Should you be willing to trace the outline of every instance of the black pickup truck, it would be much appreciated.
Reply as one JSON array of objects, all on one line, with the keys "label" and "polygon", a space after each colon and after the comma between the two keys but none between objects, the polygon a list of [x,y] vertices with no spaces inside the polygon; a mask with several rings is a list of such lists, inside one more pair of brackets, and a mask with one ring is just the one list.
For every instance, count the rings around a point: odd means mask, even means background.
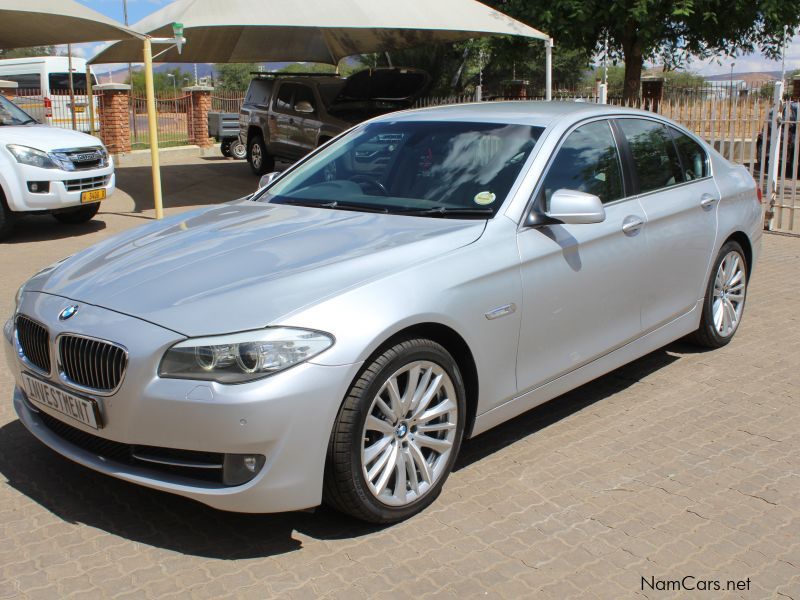
[{"label": "black pickup truck", "polygon": [[262,175],[274,170],[275,158],[293,162],[332,138],[360,122],[385,113],[409,108],[428,86],[431,77],[423,70],[404,68],[381,68],[360,71],[346,78],[330,75],[310,75],[282,73],[256,73],[249,86],[239,117],[239,140],[246,146],[248,163],[255,174]]}]

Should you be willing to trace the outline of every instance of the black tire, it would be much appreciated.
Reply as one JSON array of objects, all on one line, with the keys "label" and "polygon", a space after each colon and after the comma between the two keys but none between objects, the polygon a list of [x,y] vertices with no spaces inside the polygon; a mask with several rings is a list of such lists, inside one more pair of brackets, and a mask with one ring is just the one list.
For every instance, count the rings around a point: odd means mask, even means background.
[{"label": "black tire", "polygon": [[222,141],[220,147],[221,154],[225,157],[230,157],[231,155],[231,142],[229,141]]},{"label": "black tire", "polygon": [[13,227],[14,215],[6,206],[4,199],[2,196],[2,191],[0,191],[0,240],[3,240],[9,234]]},{"label": "black tire", "polygon": [[255,135],[249,141],[247,151],[247,159],[252,171],[256,175],[261,176],[270,172],[274,171],[275,162],[273,157],[269,155],[264,141],[262,135]]},{"label": "black tire", "polygon": [[94,203],[83,205],[73,208],[62,210],[52,213],[52,216],[58,221],[65,224],[81,224],[90,221],[98,213],[100,206],[100,202],[94,202]]},{"label": "black tire", "polygon": [[[436,499],[455,462],[463,436],[466,416],[466,395],[463,380],[457,365],[446,349],[439,344],[427,339],[410,339],[398,343],[382,352],[367,365],[353,384],[339,411],[329,442],[325,473],[323,499],[326,504],[342,512],[371,523],[394,523],[405,519],[423,510]],[[393,506],[380,501],[370,489],[362,468],[362,445],[365,441],[365,424],[376,397],[389,379],[400,370],[417,361],[431,362],[449,377],[456,399],[456,422],[448,456],[439,455],[438,479],[430,483],[424,493],[420,487],[419,496],[401,506]],[[417,432],[409,417],[404,417],[408,422],[401,437],[397,438],[400,428],[397,423],[388,422],[390,427],[397,427],[393,435],[387,434],[392,444],[406,448],[407,444],[414,445],[414,438],[428,433]],[[404,475],[403,490],[413,491],[411,484],[407,483]],[[397,471],[392,471],[391,479],[397,487]],[[426,459],[436,460],[434,451],[429,451]],[[412,471],[418,467],[413,462],[405,463]],[[405,450],[407,457],[414,453]],[[452,422],[448,413],[447,422]],[[443,436],[447,433],[436,433]]]},{"label": "black tire", "polygon": [[[694,333],[689,336],[689,340],[700,346],[710,348],[719,348],[728,344],[733,338],[740,324],[745,306],[749,275],[748,266],[744,253],[739,243],[732,240],[723,245],[711,269],[704,299],[700,326]],[[743,270],[742,279],[744,285],[742,291],[741,308],[738,319],[733,330],[726,334],[722,334],[716,326],[714,320],[715,282],[722,262],[732,252],[738,254],[739,262]]]},{"label": "black tire", "polygon": [[237,139],[231,142],[230,149],[230,155],[235,159],[239,160],[243,160],[247,158],[247,149],[245,145]]}]

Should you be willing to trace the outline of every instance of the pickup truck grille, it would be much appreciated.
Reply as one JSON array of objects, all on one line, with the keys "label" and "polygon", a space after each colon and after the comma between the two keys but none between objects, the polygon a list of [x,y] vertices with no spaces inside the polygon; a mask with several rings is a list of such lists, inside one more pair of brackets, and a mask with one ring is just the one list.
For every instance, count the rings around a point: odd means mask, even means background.
[{"label": "pickup truck grille", "polygon": [[108,185],[110,179],[110,175],[106,175],[102,176],[90,177],[80,179],[66,180],[63,182],[68,192],[72,192],[90,190],[104,187]]}]

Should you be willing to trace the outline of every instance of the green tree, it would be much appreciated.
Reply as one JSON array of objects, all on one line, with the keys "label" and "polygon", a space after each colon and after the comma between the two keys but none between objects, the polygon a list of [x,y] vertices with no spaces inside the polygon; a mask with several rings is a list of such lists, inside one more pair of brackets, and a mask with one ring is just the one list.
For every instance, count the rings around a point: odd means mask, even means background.
[{"label": "green tree", "polygon": [[[194,83],[194,75],[188,72],[182,71],[179,67],[167,71],[153,72],[153,79],[154,91],[158,94],[181,96],[182,94],[181,88]],[[139,94],[144,94],[145,90],[145,80],[143,71],[138,70],[133,72],[133,79],[127,78],[126,83],[131,84],[133,91]]]},{"label": "green tree", "polygon": [[25,48],[0,50],[0,59],[20,58],[42,56],[52,56],[56,55],[56,50],[55,46],[36,46]]},{"label": "green tree", "polygon": [[255,63],[219,63],[214,65],[214,69],[216,73],[215,82],[215,87],[225,91],[233,91],[246,90],[252,77],[251,73],[259,70],[259,65]]},{"label": "green tree", "polygon": [[591,52],[600,50],[607,37],[610,57],[623,59],[625,67],[624,96],[628,101],[638,97],[644,60],[659,60],[670,70],[683,65],[691,55],[705,57],[715,54],[731,55],[736,52],[751,52],[760,50],[770,58],[779,55],[782,44],[800,26],[800,3],[786,0],[486,0],[494,7],[551,34],[558,44]]}]

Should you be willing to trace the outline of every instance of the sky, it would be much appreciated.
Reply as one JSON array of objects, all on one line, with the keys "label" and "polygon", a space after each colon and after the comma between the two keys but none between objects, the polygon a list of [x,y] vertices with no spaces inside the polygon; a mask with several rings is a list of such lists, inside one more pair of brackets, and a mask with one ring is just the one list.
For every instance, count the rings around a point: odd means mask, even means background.
[{"label": "sky", "polygon": [[[730,74],[733,63],[733,74],[760,71],[779,71],[781,67],[781,61],[769,61],[759,53],[730,58],[710,59],[704,60],[696,59],[689,65],[689,69],[703,75]],[[170,2],[170,0],[127,0],[129,23],[133,24],[149,14],[158,10]],[[123,0],[77,0],[81,3],[109,17],[123,22]],[[797,35],[787,47],[785,56],[786,70],[800,69],[800,35]],[[98,53],[106,44],[84,44],[74,47],[74,54],[89,58]],[[108,65],[113,70],[116,66]]]}]

